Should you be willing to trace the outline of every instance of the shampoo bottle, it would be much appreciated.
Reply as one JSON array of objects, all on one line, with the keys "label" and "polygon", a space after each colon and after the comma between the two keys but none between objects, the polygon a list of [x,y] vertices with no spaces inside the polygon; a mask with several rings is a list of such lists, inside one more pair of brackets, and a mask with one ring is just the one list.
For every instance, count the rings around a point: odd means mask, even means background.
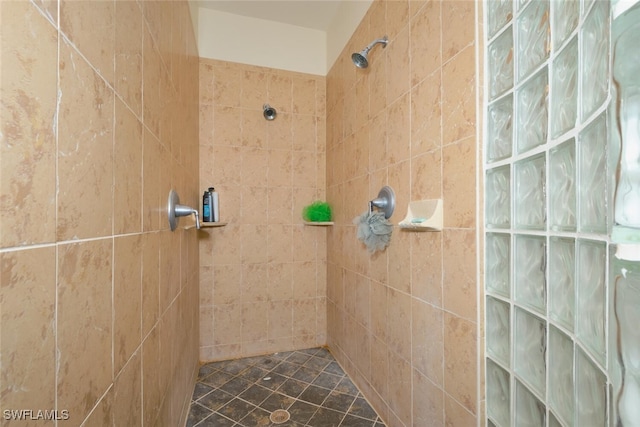
[{"label": "shampoo bottle", "polygon": [[211,221],[214,222],[218,222],[220,221],[219,214],[219,201],[218,194],[215,190],[214,187],[209,187],[208,191],[210,195],[211,205],[210,203],[211,209]]},{"label": "shampoo bottle", "polygon": [[212,212],[211,205],[212,207],[212,199],[211,192],[205,190],[203,196],[203,222],[211,222],[213,221]]}]

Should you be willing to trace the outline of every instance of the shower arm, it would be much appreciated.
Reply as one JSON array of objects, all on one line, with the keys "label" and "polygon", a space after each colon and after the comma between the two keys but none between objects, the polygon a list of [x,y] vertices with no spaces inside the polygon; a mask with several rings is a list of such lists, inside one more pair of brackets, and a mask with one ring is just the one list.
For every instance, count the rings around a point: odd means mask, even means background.
[{"label": "shower arm", "polygon": [[383,38],[377,39],[370,43],[370,44],[362,50],[367,53],[377,44],[383,44],[383,48],[385,48],[388,42],[388,40],[386,36]]}]

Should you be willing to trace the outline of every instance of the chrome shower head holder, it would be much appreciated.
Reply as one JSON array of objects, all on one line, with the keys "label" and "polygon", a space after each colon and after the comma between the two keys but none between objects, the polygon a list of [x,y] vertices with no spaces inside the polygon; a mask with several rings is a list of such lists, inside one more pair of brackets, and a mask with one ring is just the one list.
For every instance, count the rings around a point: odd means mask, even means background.
[{"label": "chrome shower head holder", "polygon": [[351,57],[354,64],[359,68],[363,68],[363,69],[368,67],[368,54],[371,49],[377,44],[382,44],[384,49],[388,42],[388,37],[385,35],[383,38],[377,39],[372,42],[366,47],[358,53],[353,53]]}]

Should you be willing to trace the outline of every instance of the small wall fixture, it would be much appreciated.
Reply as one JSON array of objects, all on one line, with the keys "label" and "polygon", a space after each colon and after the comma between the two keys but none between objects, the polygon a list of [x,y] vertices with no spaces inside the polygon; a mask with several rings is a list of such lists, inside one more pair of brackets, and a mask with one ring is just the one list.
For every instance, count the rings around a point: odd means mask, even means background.
[{"label": "small wall fixture", "polygon": [[368,68],[368,61],[367,57],[369,52],[375,45],[379,43],[383,45],[384,49],[389,41],[386,35],[383,38],[375,40],[372,42],[359,53],[353,53],[351,57],[353,62],[357,67],[362,68]]},{"label": "small wall fixture", "polygon": [[277,113],[276,109],[272,107],[268,104],[264,104],[263,107],[263,114],[266,120],[271,121],[275,119],[277,114]]}]

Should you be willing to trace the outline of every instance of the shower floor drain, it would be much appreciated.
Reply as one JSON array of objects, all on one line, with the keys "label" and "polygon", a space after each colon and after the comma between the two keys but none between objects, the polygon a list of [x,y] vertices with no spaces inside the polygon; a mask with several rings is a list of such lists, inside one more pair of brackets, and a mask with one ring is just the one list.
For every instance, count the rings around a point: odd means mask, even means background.
[{"label": "shower floor drain", "polygon": [[270,415],[270,421],[275,424],[281,424],[287,422],[290,418],[290,413],[286,410],[283,409],[279,409],[275,411]]}]

